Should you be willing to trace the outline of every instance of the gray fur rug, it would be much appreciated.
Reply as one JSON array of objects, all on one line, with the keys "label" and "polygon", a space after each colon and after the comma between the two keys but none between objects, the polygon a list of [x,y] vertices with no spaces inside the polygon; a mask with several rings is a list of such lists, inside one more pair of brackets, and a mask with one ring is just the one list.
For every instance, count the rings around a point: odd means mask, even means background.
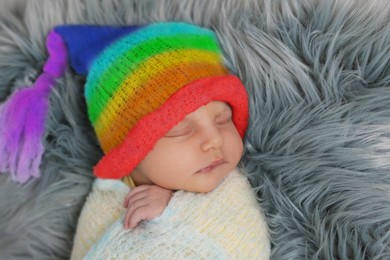
[{"label": "gray fur rug", "polygon": [[[273,259],[390,259],[390,6],[387,1],[272,0],[115,0],[111,1],[97,0],[29,0],[11,11],[0,7],[0,101],[2,102],[14,91],[33,82],[46,57],[44,43],[46,33],[55,25],[64,23],[113,24],[143,24],[154,21],[183,20],[216,29],[223,46],[226,63],[244,81],[250,96],[250,125],[246,140],[246,152],[243,162],[265,211],[271,235]],[[8,173],[0,174],[0,259],[68,259],[78,216],[93,179],[91,169],[101,154],[86,117],[82,89],[83,80],[70,72],[59,83],[51,97],[45,144],[46,151],[41,169],[41,177],[30,181],[23,185],[11,182]]]}]

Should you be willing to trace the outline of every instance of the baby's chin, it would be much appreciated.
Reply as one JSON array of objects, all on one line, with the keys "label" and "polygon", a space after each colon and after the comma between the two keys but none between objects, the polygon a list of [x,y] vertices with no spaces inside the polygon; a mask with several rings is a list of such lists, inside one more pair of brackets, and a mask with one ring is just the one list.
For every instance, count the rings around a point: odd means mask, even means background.
[{"label": "baby's chin", "polygon": [[212,178],[207,181],[207,183],[203,183],[203,184],[196,187],[192,190],[192,192],[203,193],[208,193],[212,191],[217,188],[224,179],[231,171],[230,169],[225,171],[224,171],[221,173],[219,178],[212,179]]},{"label": "baby's chin", "polygon": [[211,185],[207,187],[201,187],[203,188],[197,189],[197,191],[195,192],[200,193],[208,193],[214,190],[219,184],[215,185],[211,186]]}]

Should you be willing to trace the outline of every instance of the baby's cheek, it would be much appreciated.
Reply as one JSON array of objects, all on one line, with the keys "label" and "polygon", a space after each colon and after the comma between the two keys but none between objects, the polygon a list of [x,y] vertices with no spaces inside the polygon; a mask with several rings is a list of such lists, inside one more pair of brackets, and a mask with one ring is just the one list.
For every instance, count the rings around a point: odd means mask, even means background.
[{"label": "baby's cheek", "polygon": [[229,153],[233,160],[237,162],[238,163],[242,156],[244,147],[243,145],[243,141],[239,135],[233,133],[230,139],[230,142],[226,143],[228,144],[227,148]]}]

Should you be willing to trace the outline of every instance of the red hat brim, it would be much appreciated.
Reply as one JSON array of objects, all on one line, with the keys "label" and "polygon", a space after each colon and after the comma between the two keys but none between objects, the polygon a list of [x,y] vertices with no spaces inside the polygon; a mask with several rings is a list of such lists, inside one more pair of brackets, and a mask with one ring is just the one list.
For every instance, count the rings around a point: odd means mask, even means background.
[{"label": "red hat brim", "polygon": [[94,168],[94,174],[100,178],[105,178],[118,179],[130,174],[134,169],[145,157],[153,148],[157,141],[165,135],[171,128],[184,119],[186,115],[207,104],[212,101],[222,101],[226,102],[231,106],[233,113],[233,121],[241,137],[244,137],[248,122],[248,97],[245,88],[240,79],[233,75],[220,76],[205,78],[195,81],[185,86],[173,95],[158,109],[140,119],[134,127],[130,130],[125,139],[121,144],[110,151],[100,160]]}]

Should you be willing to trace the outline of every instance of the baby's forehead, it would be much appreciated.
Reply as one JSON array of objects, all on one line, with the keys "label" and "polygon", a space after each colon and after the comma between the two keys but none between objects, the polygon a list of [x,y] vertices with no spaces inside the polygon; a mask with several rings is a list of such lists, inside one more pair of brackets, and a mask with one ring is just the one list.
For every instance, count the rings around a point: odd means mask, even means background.
[{"label": "baby's forehead", "polygon": [[198,108],[194,111],[186,115],[182,121],[189,120],[190,120],[199,116],[210,114],[211,115],[217,115],[222,114],[229,113],[233,112],[230,106],[227,102],[221,101],[212,101]]}]

